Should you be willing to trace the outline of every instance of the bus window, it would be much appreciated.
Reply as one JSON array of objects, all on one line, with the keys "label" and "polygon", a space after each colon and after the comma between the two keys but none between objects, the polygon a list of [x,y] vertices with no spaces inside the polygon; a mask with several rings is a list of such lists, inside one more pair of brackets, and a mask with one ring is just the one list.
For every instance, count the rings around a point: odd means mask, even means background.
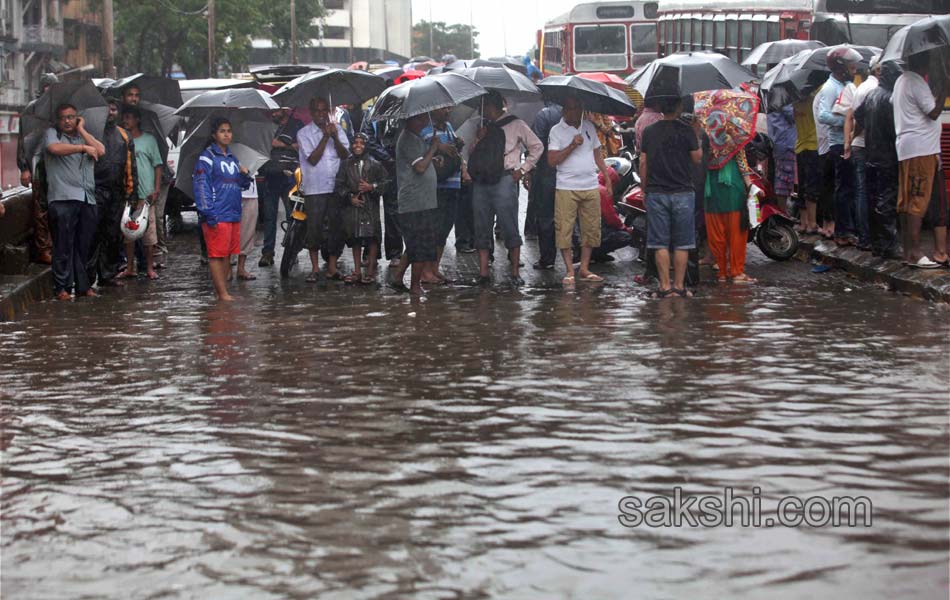
[{"label": "bus window", "polygon": [[777,22],[767,22],[768,30],[768,41],[776,41],[781,39],[780,32],[780,24]]},{"label": "bus window", "polygon": [[632,51],[635,53],[655,53],[657,44],[656,35],[656,27],[652,24],[639,24],[631,26]]},{"label": "bus window", "polygon": [[690,50],[691,34],[691,23],[689,19],[683,19],[681,22],[682,33],[681,34],[681,40],[682,44],[681,49],[685,51]]},{"label": "bus window", "polygon": [[703,20],[702,24],[703,32],[703,49],[711,49],[715,47],[713,43],[713,22],[707,18]]},{"label": "bus window", "polygon": [[658,2],[646,2],[643,6],[643,17],[649,20],[653,20],[657,19],[658,15]]},{"label": "bus window", "polygon": [[753,24],[750,20],[744,19],[739,23],[740,27],[740,47],[743,51],[743,56],[752,50],[753,46]]},{"label": "bus window", "polygon": [[563,31],[555,31],[544,33],[544,62],[559,66],[563,65]]},{"label": "bus window", "polygon": [[758,21],[753,23],[753,30],[754,36],[753,47],[757,46],[768,41],[767,37],[767,30],[766,23],[762,21]]},{"label": "bus window", "polygon": [[626,29],[623,25],[604,25],[600,26],[575,26],[574,31],[574,68],[578,71],[606,71],[625,70],[627,66],[626,51],[627,46]]},{"label": "bus window", "polygon": [[692,50],[699,50],[702,46],[702,22],[698,19],[692,19]]},{"label": "bus window", "polygon": [[726,42],[725,46],[729,48],[736,48],[738,39],[738,20],[726,20]]},{"label": "bus window", "polygon": [[713,47],[715,49],[726,47],[726,34],[725,36],[726,25],[725,21],[714,21],[715,37]]}]

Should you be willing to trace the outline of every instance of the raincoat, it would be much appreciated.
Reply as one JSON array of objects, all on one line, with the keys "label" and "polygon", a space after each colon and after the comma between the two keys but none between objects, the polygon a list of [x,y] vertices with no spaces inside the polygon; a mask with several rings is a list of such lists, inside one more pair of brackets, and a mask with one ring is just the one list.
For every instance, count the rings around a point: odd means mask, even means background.
[{"label": "raincoat", "polygon": [[196,208],[199,214],[199,221],[213,226],[220,222],[237,223],[241,222],[242,206],[242,198],[241,191],[249,188],[252,180],[249,175],[242,173],[237,158],[228,150],[223,152],[217,144],[212,143],[198,157],[193,176],[193,187]]}]

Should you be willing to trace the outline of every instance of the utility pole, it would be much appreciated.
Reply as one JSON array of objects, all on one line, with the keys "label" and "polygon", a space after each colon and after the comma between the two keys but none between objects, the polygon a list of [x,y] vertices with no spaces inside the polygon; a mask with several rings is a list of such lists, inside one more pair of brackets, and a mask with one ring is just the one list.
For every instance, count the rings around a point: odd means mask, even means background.
[{"label": "utility pole", "polygon": [[435,59],[434,54],[434,40],[432,14],[432,1],[434,0],[429,0],[429,54],[430,58]]},{"label": "utility pole", "polygon": [[470,14],[470,50],[469,59],[475,59],[474,52],[474,34],[473,15],[472,0],[469,0]]},{"label": "utility pole", "polygon": [[349,35],[348,33],[349,41],[349,61],[351,65],[354,61],[354,18],[353,14],[355,9],[355,0],[349,0]]},{"label": "utility pole", "polygon": [[215,0],[208,0],[207,10],[208,22],[208,64],[209,78],[215,78],[217,73],[215,54]]},{"label": "utility pole", "polygon": [[290,0],[291,46],[291,64],[297,65],[297,32],[296,21],[295,0]]},{"label": "utility pole", "polygon": [[116,78],[114,59],[114,35],[113,0],[103,0],[102,26],[103,36],[103,54],[102,58],[103,76],[107,78]]}]

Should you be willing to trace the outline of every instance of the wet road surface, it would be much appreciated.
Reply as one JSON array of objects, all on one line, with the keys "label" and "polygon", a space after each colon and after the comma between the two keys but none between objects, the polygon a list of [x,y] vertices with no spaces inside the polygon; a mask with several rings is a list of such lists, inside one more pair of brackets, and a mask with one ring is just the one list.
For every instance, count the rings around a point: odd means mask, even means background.
[{"label": "wet road surface", "polygon": [[[421,301],[377,287],[304,283],[301,273],[282,283],[274,269],[234,286],[238,301],[227,307],[215,303],[191,227],[172,241],[173,255],[160,283],[140,281],[91,301],[37,304],[18,322],[0,324],[2,459],[2,590],[4,598],[804,598],[945,598],[948,582],[948,316],[947,308],[887,293],[834,273],[814,275],[801,263],[774,264],[757,255],[748,270],[762,282],[757,287],[704,286],[696,299],[647,300],[631,277],[642,270],[626,251],[616,263],[596,267],[608,284],[562,291],[560,273],[524,271],[528,288],[511,290],[499,263],[493,288],[457,286],[434,290]],[[785,496],[867,496],[873,503],[872,527],[625,528],[617,520],[622,497],[671,496],[678,485],[688,494],[761,493],[765,505]],[[475,257],[449,255],[448,273],[474,279]]]}]

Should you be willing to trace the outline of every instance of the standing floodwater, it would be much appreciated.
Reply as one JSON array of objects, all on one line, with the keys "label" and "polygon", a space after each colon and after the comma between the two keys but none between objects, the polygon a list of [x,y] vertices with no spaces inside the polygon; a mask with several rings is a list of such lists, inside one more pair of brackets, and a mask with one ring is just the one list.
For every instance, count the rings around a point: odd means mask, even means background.
[{"label": "standing floodwater", "polygon": [[[945,598],[948,581],[948,316],[946,308],[890,294],[831,274],[814,276],[800,263],[758,263],[751,268],[760,286],[703,287],[697,299],[644,300],[626,260],[604,269],[607,285],[563,291],[558,272],[534,273],[523,290],[458,286],[435,290],[422,302],[370,286],[306,285],[300,273],[286,283],[264,268],[258,281],[233,284],[237,303],[216,305],[191,230],[172,244],[174,262],[160,283],[138,282],[91,301],[37,304],[18,322],[0,324],[2,457],[2,582],[4,598],[367,598],[589,598],[728,597]],[[622,497],[671,496],[676,486],[691,494],[749,494],[759,486],[763,498],[865,496],[873,502],[872,527],[624,528],[617,519]],[[475,274],[474,257],[461,255],[459,270]]]}]

